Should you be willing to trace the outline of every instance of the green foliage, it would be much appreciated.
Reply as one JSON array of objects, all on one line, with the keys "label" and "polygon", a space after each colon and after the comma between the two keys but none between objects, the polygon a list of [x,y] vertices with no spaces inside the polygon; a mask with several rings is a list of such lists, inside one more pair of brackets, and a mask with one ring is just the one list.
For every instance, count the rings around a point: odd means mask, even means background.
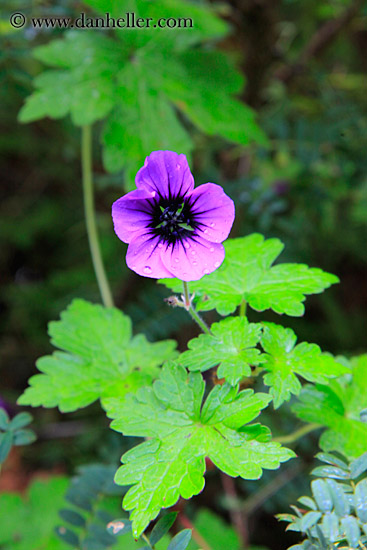
[{"label": "green foliage", "polygon": [[33,421],[33,416],[26,412],[19,413],[10,420],[8,415],[5,409],[0,407],[0,464],[5,461],[13,445],[17,446],[30,444],[35,441],[36,437],[33,431],[29,429],[23,429]]},{"label": "green foliage", "polygon": [[[263,311],[267,309],[273,309],[277,314],[285,313],[292,316],[301,316],[304,312],[303,302],[307,294],[321,293],[324,289],[337,282],[338,278],[317,268],[310,268],[306,265],[285,263],[272,266],[274,261],[283,249],[283,244],[277,239],[264,240],[263,236],[259,234],[254,234],[234,239],[228,239],[224,245],[226,252],[225,260],[219,269],[197,281],[190,283],[190,290],[196,294],[196,308],[205,311],[215,309],[222,315],[231,314],[244,299],[255,311]],[[162,279],[160,282],[179,293],[181,283],[176,279]]]},{"label": "green foliage", "polygon": [[225,378],[230,384],[235,385],[242,377],[251,375],[250,365],[257,365],[263,360],[259,350],[255,347],[260,339],[262,328],[260,324],[249,323],[246,317],[240,318],[228,318],[220,322],[211,325],[212,335],[202,334],[188,343],[189,350],[180,355],[179,361],[182,365],[192,371],[205,371],[219,364],[217,374],[218,378]]},{"label": "green foliage", "polygon": [[66,40],[55,40],[48,45],[37,48],[35,52],[35,57],[50,66],[62,69],[47,71],[39,75],[34,82],[37,91],[29,97],[19,116],[20,122],[27,122],[48,116],[52,118],[61,118],[70,112],[73,123],[80,126],[92,123],[105,117],[114,105],[116,91],[113,82],[114,70],[117,64],[126,61],[126,54],[116,49],[114,42],[110,39],[97,33],[91,33],[87,32],[68,33]]},{"label": "green foliage", "polygon": [[335,360],[331,355],[321,352],[319,346],[305,342],[295,345],[297,338],[293,330],[271,323],[263,323],[264,329],[261,339],[261,345],[266,353],[263,357],[262,367],[269,371],[264,377],[264,384],[271,386],[270,393],[274,400],[274,407],[278,408],[283,402],[290,399],[291,394],[298,395],[301,390],[301,384],[296,374],[309,381],[327,384],[329,378],[337,377],[347,372],[346,368]]},{"label": "green foliage", "polygon": [[[298,395],[301,390],[301,384],[296,375],[301,376],[307,380],[315,382],[326,383],[329,378],[333,378],[346,373],[348,369],[339,363],[330,355],[322,352],[316,344],[301,343],[295,346],[297,338],[293,330],[271,323],[265,323],[261,324],[249,323],[246,317],[230,317],[211,326],[212,335],[202,334],[188,343],[189,350],[182,353],[179,358],[179,362],[191,371],[205,371],[219,364],[217,374],[218,378],[225,378],[228,383],[235,385],[243,378],[252,374],[251,366],[261,365],[261,369],[268,371],[264,377],[264,384],[271,386],[270,393],[273,398],[275,408],[279,407],[284,401],[289,400],[292,394]],[[255,346],[260,343],[265,353],[261,353]]]},{"label": "green foliage", "polygon": [[338,451],[349,457],[356,457],[367,451],[367,427],[363,413],[366,405],[367,354],[354,358],[348,362],[344,361],[349,368],[349,373],[338,379],[329,381],[328,385],[305,386],[302,390],[298,402],[293,405],[292,409],[299,418],[308,422],[314,422],[329,429],[321,435],[320,446],[326,451]]},{"label": "green foliage", "polygon": [[[311,482],[312,497],[305,496],[298,499],[303,508],[292,506],[297,515],[285,514],[278,514],[278,519],[288,522],[287,530],[300,532],[308,537],[302,544],[293,546],[292,549],[303,550],[313,548],[324,550],[342,548],[347,544],[350,549],[363,549],[367,539],[367,481],[366,477],[367,463],[367,452],[350,463],[339,457],[326,453],[320,453],[316,456],[328,466],[316,467],[311,473],[319,478]],[[358,480],[363,473],[363,478]]]},{"label": "green foliage", "polygon": [[148,383],[157,376],[161,364],[167,359],[175,356],[175,343],[170,340],[154,343],[149,343],[143,334],[132,336],[131,319],[115,308],[106,308],[78,299],[73,301],[66,311],[61,314],[61,321],[49,323],[49,332],[52,343],[63,351],[57,351],[51,356],[44,356],[36,362],[41,373],[30,378],[30,386],[17,401],[24,405],[52,407],[58,406],[61,411],[68,412],[88,405],[98,399],[114,396],[122,396]]},{"label": "green foliage", "polygon": [[[222,518],[211,511],[202,507],[198,512],[194,522],[195,529],[208,544],[211,550],[240,550],[240,544],[238,536],[233,527],[230,526],[224,522]],[[189,547],[189,550],[200,548],[193,540]]]},{"label": "green foliage", "polygon": [[[190,542],[191,536],[191,529],[186,529],[180,532],[170,540],[168,533],[177,516],[177,512],[169,512],[162,517],[155,525],[150,534],[149,539],[145,536],[143,540],[147,544],[143,547],[139,546],[139,550],[147,549],[150,550],[159,550],[164,548],[164,550],[185,550]],[[107,527],[108,532],[116,536],[124,535],[127,531],[131,531],[131,521],[123,519],[121,520],[115,520],[109,523]],[[168,546],[166,545],[168,541]]]},{"label": "green foliage", "polygon": [[[213,550],[240,550],[240,542],[234,528],[225,523],[220,516],[207,509],[203,508],[196,513],[193,523],[195,530],[208,545]],[[148,538],[150,539],[145,539],[147,549],[153,547],[159,550],[172,550],[177,548],[174,545],[180,543],[188,545],[188,550],[197,550],[202,547],[193,539],[189,537],[190,530],[181,531],[171,541],[167,534],[167,527],[169,528],[177,515],[177,512],[168,512],[156,523]],[[109,523],[108,531],[116,536],[125,535],[131,528],[129,521],[124,518]],[[141,550],[140,544],[133,547]],[[157,538],[157,534],[161,537],[163,533],[164,538]]]},{"label": "green foliage", "polygon": [[152,547],[168,532],[170,528],[173,524],[177,516],[177,512],[169,512],[159,520],[154,527],[149,537],[149,542]]},{"label": "green foliage", "polygon": [[172,363],[164,366],[159,380],[154,383],[152,388],[143,388],[134,396],[127,396],[126,400],[110,399],[105,402],[108,416],[114,419],[110,427],[124,434],[150,438],[148,440],[124,454],[122,458],[123,465],[116,474],[115,481],[122,485],[133,485],[124,498],[123,505],[126,510],[133,510],[130,517],[133,522],[133,533],[137,537],[158,514],[161,508],[173,506],[180,496],[187,499],[200,492],[204,486],[205,457],[209,457],[218,468],[233,477],[240,476],[247,479],[258,479],[262,473],[262,468],[274,469],[293,456],[293,452],[270,441],[270,432],[258,424],[247,426],[271,400],[268,395],[246,390],[237,393],[239,388],[228,385],[215,386],[202,405],[205,384],[200,373],[191,373],[187,376],[186,370],[180,366]]},{"label": "green foliage", "polygon": [[[106,530],[106,525],[113,520],[114,515],[118,509],[119,496],[124,492],[121,487],[114,485],[113,478],[115,470],[114,466],[100,465],[88,465],[79,469],[78,475],[74,477],[64,497],[72,507],[59,509],[59,515],[66,524],[55,528],[55,532],[60,539],[73,548],[84,550],[101,550],[110,548],[117,543],[117,539]],[[124,519],[125,525],[130,526],[129,520]],[[129,546],[119,546],[127,550]]]},{"label": "green foliage", "polygon": [[4,550],[67,550],[68,546],[58,539],[53,532],[53,527],[57,521],[57,514],[63,503],[63,496],[68,484],[67,477],[55,477],[48,480],[34,480],[29,488],[25,497],[17,493],[0,493],[0,547]]},{"label": "green foliage", "polygon": [[29,122],[45,117],[60,118],[70,113],[73,123],[81,127],[107,117],[102,136],[104,164],[109,171],[116,171],[125,168],[132,177],[151,150],[170,149],[190,154],[194,144],[184,126],[177,116],[178,109],[200,130],[210,135],[218,135],[236,143],[247,144],[253,140],[265,144],[267,139],[256,123],[253,111],[232,96],[242,89],[243,79],[227,55],[205,48],[204,44],[225,35],[228,27],[209,5],[198,5],[191,2],[166,0],[157,7],[151,2],[133,2],[126,0],[117,4],[104,0],[88,0],[88,4],[104,15],[108,12],[119,18],[123,12],[134,12],[137,17],[153,17],[154,21],[162,17],[189,17],[195,20],[192,29],[162,29],[116,30],[114,39],[89,30],[65,32],[65,37],[35,49],[34,54],[39,61],[57,69],[42,73],[34,81],[36,90],[27,100],[19,115],[20,122]]},{"label": "green foliage", "polygon": [[167,548],[167,550],[185,550],[190,542],[192,533],[190,529],[185,529],[180,532],[176,535],[173,538]]}]

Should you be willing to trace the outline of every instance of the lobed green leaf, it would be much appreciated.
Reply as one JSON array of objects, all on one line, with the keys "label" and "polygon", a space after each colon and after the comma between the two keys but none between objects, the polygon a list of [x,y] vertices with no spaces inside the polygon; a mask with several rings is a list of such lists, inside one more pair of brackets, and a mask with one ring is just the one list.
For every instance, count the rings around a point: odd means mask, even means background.
[{"label": "lobed green leaf", "polygon": [[205,371],[218,365],[217,378],[225,378],[230,384],[235,385],[245,376],[251,376],[251,365],[257,365],[263,361],[260,351],[255,347],[259,341],[262,329],[261,324],[249,323],[245,317],[239,318],[229,318],[211,325],[211,335],[203,334],[187,343],[189,350],[181,354],[179,360],[182,365],[192,371]]},{"label": "lobed green leaf", "polygon": [[[307,385],[301,391],[298,402],[293,405],[292,409],[299,418],[308,422],[313,422],[329,428],[321,437],[320,446],[327,452],[335,450],[349,457],[358,457],[367,452],[367,425],[360,420],[360,411],[367,405],[367,397],[365,387],[365,381],[367,377],[367,354],[352,359],[349,363],[348,374],[336,380],[330,380],[328,386],[320,385],[313,386]],[[366,468],[365,459],[361,459],[362,469],[360,473]],[[344,475],[339,471],[340,476]]]},{"label": "lobed green leaf", "polygon": [[[337,277],[316,268],[311,268],[302,264],[282,264],[271,266],[283,249],[283,244],[277,239],[264,240],[263,236],[259,234],[253,234],[248,236],[234,239],[229,239],[224,243],[226,254],[223,264],[214,272],[205,276],[201,279],[190,283],[190,290],[196,294],[196,308],[205,311],[215,309],[222,315],[233,313],[243,300],[251,307],[257,311],[271,309],[280,314],[285,313],[292,316],[301,316],[305,312],[303,303],[307,294],[319,293],[338,281]],[[177,279],[163,279],[159,281],[175,291],[180,292],[181,284]]]},{"label": "lobed green leaf", "polygon": [[52,343],[63,351],[57,351],[51,356],[45,356],[37,361],[37,367],[44,374],[37,374],[30,379],[30,386],[17,401],[24,405],[52,407],[58,406],[61,411],[68,412],[88,405],[98,399],[114,396],[121,396],[151,382],[158,374],[160,364],[174,355],[175,342],[168,340],[156,343],[149,343],[143,334],[132,337],[131,319],[115,308],[105,308],[79,299],[73,301],[66,311],[61,314],[61,320],[48,324]]},{"label": "lobed green leaf", "polygon": [[269,371],[264,377],[264,384],[271,386],[270,393],[274,399],[274,407],[278,408],[284,401],[289,400],[292,394],[298,395],[301,390],[301,384],[296,375],[300,376],[309,381],[324,383],[330,378],[336,377],[346,373],[348,369],[336,361],[331,355],[321,352],[319,346],[304,342],[296,345],[297,338],[293,330],[271,323],[263,323],[264,329],[261,339],[261,345],[266,353],[263,357],[262,367]]},{"label": "lobed green leaf", "polygon": [[106,401],[107,415],[114,419],[110,427],[124,434],[151,438],[124,454],[122,458],[123,465],[116,473],[115,482],[122,485],[133,485],[126,494],[123,505],[126,510],[132,510],[131,517],[134,536],[138,536],[158,514],[160,509],[172,506],[180,496],[187,499],[200,492],[204,486],[205,457],[209,457],[218,468],[234,477],[240,476],[246,479],[256,479],[261,476],[263,468],[274,469],[293,456],[293,452],[269,440],[261,429],[250,426],[248,430],[246,423],[252,421],[268,403],[270,398],[265,394],[256,394],[251,390],[240,391],[229,385],[217,386],[210,392],[202,407],[204,384],[200,373],[187,374],[183,366],[171,362],[163,367],[159,380],[154,383],[153,388],[143,388],[134,396],[128,396],[126,400],[112,399]]}]

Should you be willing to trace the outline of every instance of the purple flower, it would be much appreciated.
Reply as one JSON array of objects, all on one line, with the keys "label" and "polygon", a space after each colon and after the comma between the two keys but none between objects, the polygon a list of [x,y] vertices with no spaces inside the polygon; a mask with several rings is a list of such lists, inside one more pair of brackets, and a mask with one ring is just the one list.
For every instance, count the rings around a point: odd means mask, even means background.
[{"label": "purple flower", "polygon": [[128,193],[113,203],[112,212],[115,232],[120,239],[129,244],[126,259],[128,267],[143,276],[155,278],[169,278],[176,277],[185,281],[197,280],[218,268],[223,261],[225,253],[222,243],[228,236],[234,220],[234,204],[219,185],[207,183],[194,189],[194,182],[185,155],[169,151],[154,151],[146,159],[144,165],[138,172],[136,178],[137,189]]}]

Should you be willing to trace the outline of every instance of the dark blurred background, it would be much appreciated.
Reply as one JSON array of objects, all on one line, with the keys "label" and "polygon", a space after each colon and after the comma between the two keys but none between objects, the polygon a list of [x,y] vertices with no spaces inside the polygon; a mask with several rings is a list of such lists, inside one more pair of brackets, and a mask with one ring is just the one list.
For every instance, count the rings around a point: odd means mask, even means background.
[{"label": "dark blurred background", "polygon": [[[223,17],[231,24],[232,32],[218,45],[221,50],[233,53],[247,81],[241,98],[257,111],[259,124],[269,137],[270,147],[238,147],[218,138],[196,135],[192,169],[197,184],[212,181],[221,184],[236,203],[237,215],[232,237],[261,231],[266,237],[277,237],[286,244],[281,261],[303,262],[337,274],[342,282],[321,295],[308,298],[303,319],[283,318],[279,321],[295,329],[300,339],[315,342],[332,353],[357,354],[366,349],[367,305],[367,6],[357,0],[234,0],[224,2]],[[59,120],[44,119],[30,124],[18,124],[17,115],[25,99],[32,91],[32,80],[43,66],[30,55],[34,47],[62,35],[62,30],[22,30],[10,32],[5,23],[0,29],[2,45],[0,103],[2,129],[0,143],[2,178],[0,208],[0,333],[1,395],[11,409],[35,369],[36,358],[51,351],[47,333],[47,321],[57,318],[73,297],[80,296],[95,302],[100,300],[90,258],[83,214],[80,162],[80,130],[72,125],[69,117]],[[132,317],[136,332],[143,332],[151,339],[177,337],[181,346],[196,333],[182,311],[170,309],[163,301],[168,291],[151,280],[140,278],[125,267],[125,246],[114,236],[110,214],[111,203],[124,193],[124,173],[108,174],[103,168],[97,136],[94,145],[94,167],[98,221],[104,257],[117,305]],[[95,446],[106,426],[97,407],[67,416],[78,434],[78,442],[60,437],[51,446],[48,422],[55,423],[55,435],[60,421],[57,411],[37,411],[41,440],[33,449],[26,450],[29,467],[53,468],[62,463],[67,470],[96,456]],[[84,7],[78,2],[58,0],[58,3],[28,2],[28,12],[77,16]],[[4,8],[21,11],[25,3],[12,2],[11,6],[3,1]],[[95,423],[93,433],[80,427]],[[266,319],[279,320],[275,315],[267,314]],[[106,445],[114,447],[112,434]],[[251,312],[253,321],[261,317]]]}]

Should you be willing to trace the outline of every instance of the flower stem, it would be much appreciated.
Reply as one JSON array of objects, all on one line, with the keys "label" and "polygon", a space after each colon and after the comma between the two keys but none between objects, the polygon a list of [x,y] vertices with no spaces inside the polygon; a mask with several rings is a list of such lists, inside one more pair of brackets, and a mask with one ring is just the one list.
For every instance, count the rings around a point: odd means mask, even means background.
[{"label": "flower stem", "polygon": [[281,436],[273,438],[272,441],[276,441],[281,443],[282,444],[288,444],[292,443],[296,441],[305,435],[322,427],[321,425],[314,423],[310,423],[302,427],[290,434],[285,436]]},{"label": "flower stem", "polygon": [[155,548],[153,547],[152,547],[147,536],[143,533],[142,533],[141,537],[149,546],[147,547],[151,548]]},{"label": "flower stem", "polygon": [[113,307],[113,299],[105,271],[101,254],[95,215],[92,170],[92,134],[90,125],[82,126],[82,142],[81,150],[82,172],[83,190],[85,217],[90,250],[95,273],[103,303],[107,307]]},{"label": "flower stem", "polygon": [[242,548],[248,548],[249,544],[248,522],[248,518],[241,510],[234,480],[233,478],[223,472],[220,472],[223,489],[228,500],[232,505],[229,510],[230,519],[233,526],[237,533],[242,544]]},{"label": "flower stem", "polygon": [[246,314],[247,307],[247,303],[245,299],[243,299],[240,305],[239,312],[239,316],[245,316]]},{"label": "flower stem", "polygon": [[192,318],[200,327],[204,333],[211,334],[209,327],[207,326],[205,322],[200,316],[195,309],[192,304],[192,299],[189,292],[188,283],[185,281],[183,281],[184,303],[184,308],[188,311]]}]

